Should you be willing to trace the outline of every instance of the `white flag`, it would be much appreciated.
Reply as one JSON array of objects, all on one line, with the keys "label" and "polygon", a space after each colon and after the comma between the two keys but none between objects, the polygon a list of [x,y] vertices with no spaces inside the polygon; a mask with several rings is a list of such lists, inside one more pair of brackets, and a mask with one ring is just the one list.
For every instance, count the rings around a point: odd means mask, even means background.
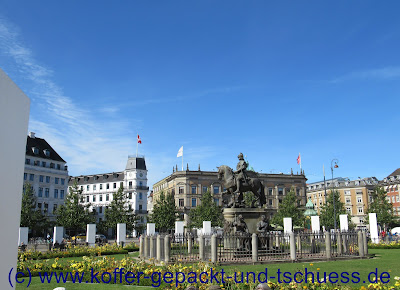
[{"label": "white flag", "polygon": [[179,150],[177,154],[177,157],[179,157],[183,156],[183,145]]}]

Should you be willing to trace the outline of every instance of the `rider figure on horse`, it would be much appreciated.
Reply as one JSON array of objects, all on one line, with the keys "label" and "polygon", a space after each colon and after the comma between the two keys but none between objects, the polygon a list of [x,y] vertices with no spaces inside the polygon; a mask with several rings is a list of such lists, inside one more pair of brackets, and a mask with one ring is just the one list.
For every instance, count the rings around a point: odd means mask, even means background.
[{"label": "rider figure on horse", "polygon": [[236,184],[237,188],[235,192],[235,193],[239,193],[240,191],[240,184],[243,184],[247,182],[248,181],[248,177],[246,171],[248,165],[247,165],[246,161],[245,161],[242,153],[241,152],[238,156],[239,161],[235,172],[236,176]]}]

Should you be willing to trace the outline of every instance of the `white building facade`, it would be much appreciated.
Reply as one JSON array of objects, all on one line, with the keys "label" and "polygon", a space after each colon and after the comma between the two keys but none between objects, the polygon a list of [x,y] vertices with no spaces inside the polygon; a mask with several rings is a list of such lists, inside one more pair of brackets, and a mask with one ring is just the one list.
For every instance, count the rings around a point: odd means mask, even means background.
[{"label": "white building facade", "polygon": [[37,198],[37,208],[41,210],[53,220],[55,219],[55,212],[60,205],[64,204],[65,197],[68,192],[68,169],[66,163],[50,145],[43,138],[37,138],[33,132],[30,132],[27,138],[24,173],[24,183],[30,183],[33,187],[33,189]]},{"label": "white building facade", "polygon": [[75,181],[82,192],[82,203],[86,205],[90,204],[90,210],[95,212],[97,223],[105,219],[105,209],[110,204],[113,199],[113,195],[122,186],[127,197],[128,204],[128,208],[139,217],[137,225],[145,224],[146,222],[145,218],[147,213],[147,193],[149,189],[147,185],[147,170],[144,156],[129,156],[128,159],[125,170],[120,172],[106,173],[70,177],[69,182],[69,187],[74,186]]}]

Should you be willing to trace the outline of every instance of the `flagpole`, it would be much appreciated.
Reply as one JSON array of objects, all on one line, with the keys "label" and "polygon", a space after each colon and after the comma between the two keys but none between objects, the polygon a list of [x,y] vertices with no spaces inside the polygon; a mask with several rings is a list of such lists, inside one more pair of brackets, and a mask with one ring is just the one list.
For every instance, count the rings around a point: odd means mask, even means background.
[{"label": "flagpole", "polygon": [[182,171],[184,171],[183,168],[183,151],[182,154]]}]

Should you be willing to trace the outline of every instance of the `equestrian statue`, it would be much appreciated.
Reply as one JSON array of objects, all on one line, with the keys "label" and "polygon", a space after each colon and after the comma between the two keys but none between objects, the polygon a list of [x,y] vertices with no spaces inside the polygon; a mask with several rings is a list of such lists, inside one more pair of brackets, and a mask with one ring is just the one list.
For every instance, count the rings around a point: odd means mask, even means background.
[{"label": "equestrian statue", "polygon": [[264,190],[264,186],[262,182],[258,177],[257,173],[253,171],[247,171],[247,167],[248,165],[244,159],[241,152],[238,156],[239,161],[235,172],[229,166],[223,165],[218,168],[218,179],[223,181],[226,191],[221,194],[230,195],[231,199],[229,203],[228,202],[228,207],[234,208],[245,207],[243,197],[243,193],[249,191],[253,193],[256,198],[253,202],[252,207],[254,207],[257,202],[260,209],[266,203],[266,199]]}]

